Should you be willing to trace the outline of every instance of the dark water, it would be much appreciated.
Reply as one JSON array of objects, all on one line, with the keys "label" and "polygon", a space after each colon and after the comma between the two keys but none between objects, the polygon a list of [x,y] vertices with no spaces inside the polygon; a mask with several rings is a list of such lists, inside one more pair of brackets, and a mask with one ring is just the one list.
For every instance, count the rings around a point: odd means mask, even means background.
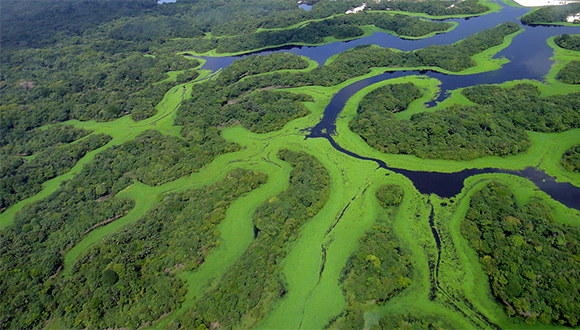
[{"label": "dark water", "polygon": [[[434,193],[442,197],[452,197],[460,193],[465,179],[474,175],[486,173],[503,173],[515,175],[529,179],[540,189],[556,200],[571,208],[580,209],[580,189],[568,183],[557,183],[554,178],[534,168],[529,168],[519,171],[512,171],[494,168],[476,169],[468,169],[454,173],[444,173],[421,171],[413,171],[389,167],[383,161],[360,156],[339,146],[332,137],[336,130],[335,124],[337,117],[350,97],[362,89],[375,83],[394,78],[420,74],[441,81],[439,96],[428,105],[432,105],[445,99],[447,92],[454,89],[482,84],[498,84],[508,81],[526,79],[542,80],[549,71],[553,61],[549,59],[553,54],[552,48],[547,45],[546,40],[550,37],[564,33],[580,34],[580,27],[552,26],[520,26],[525,30],[514,38],[510,46],[498,53],[495,58],[505,57],[511,61],[495,71],[463,76],[450,75],[429,71],[400,71],[388,72],[356,82],[340,90],[333,98],[325,110],[323,118],[317,125],[311,128],[307,138],[326,138],[339,151],[359,159],[374,161],[381,167],[408,177],[419,191],[426,194]],[[519,22],[518,18],[530,10],[526,8],[504,7],[500,12],[473,18],[444,20],[457,22],[459,25],[451,32],[434,36],[426,39],[414,40],[401,39],[385,33],[379,33],[352,41],[334,43],[315,47],[303,46],[288,46],[252,53],[263,55],[275,52],[286,52],[308,57],[322,65],[330,57],[359,45],[372,44],[408,51],[419,49],[431,45],[451,44],[478,32],[505,22]],[[201,57],[207,60],[203,68],[215,71],[226,67],[238,58],[251,55],[247,54],[239,57]]]}]

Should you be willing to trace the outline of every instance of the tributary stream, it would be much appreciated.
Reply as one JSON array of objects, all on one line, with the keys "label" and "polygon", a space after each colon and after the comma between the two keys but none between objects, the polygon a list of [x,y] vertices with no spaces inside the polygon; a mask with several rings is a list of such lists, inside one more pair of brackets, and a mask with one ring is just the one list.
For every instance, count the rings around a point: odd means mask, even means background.
[{"label": "tributary stream", "polygon": [[[358,81],[340,90],[332,99],[319,123],[310,130],[306,138],[326,138],[337,150],[356,158],[376,162],[380,167],[407,176],[419,191],[426,194],[434,193],[442,197],[452,197],[458,194],[463,187],[465,179],[474,175],[486,173],[504,173],[520,176],[528,179],[554,199],[571,208],[580,209],[580,188],[568,183],[560,183],[542,171],[530,167],[519,171],[506,170],[497,168],[469,169],[453,173],[415,171],[390,167],[384,161],[360,156],[343,148],[334,141],[332,136],[336,131],[336,118],[343,109],[345,104],[355,93],[368,86],[386,80],[411,75],[423,75],[441,81],[439,96],[428,105],[442,101],[450,90],[481,84],[498,84],[508,81],[526,79],[542,80],[549,71],[553,61],[549,59],[553,54],[553,50],[545,41],[550,37],[562,34],[580,34],[580,27],[554,26],[522,26],[524,31],[515,37],[509,47],[499,52],[495,58],[504,57],[511,61],[498,70],[470,75],[451,75],[430,71],[393,71]],[[423,48],[430,45],[451,44],[478,32],[508,21],[521,23],[518,18],[530,10],[526,8],[505,7],[499,12],[477,17],[458,19],[449,19],[444,21],[454,21],[459,24],[453,31],[418,40],[406,40],[384,33],[376,33],[370,36],[346,42],[338,42],[320,46],[288,46],[252,53],[261,55],[277,52],[286,52],[308,57],[323,65],[330,56],[346,51],[358,45],[371,44],[408,51]],[[203,68],[215,71],[226,67],[236,59],[250,54],[241,56],[223,57],[200,57],[207,60]]]}]

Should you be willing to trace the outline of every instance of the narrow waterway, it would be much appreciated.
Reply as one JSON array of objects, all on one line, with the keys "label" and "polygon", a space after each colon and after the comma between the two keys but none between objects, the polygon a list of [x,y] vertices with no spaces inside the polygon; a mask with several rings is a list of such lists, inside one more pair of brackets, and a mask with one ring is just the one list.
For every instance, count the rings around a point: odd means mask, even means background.
[{"label": "narrow waterway", "polygon": [[[580,27],[556,26],[521,26],[524,31],[515,37],[509,47],[498,53],[495,58],[507,58],[510,62],[502,66],[499,70],[470,75],[451,75],[430,71],[396,71],[388,72],[356,82],[344,88],[337,93],[326,108],[323,117],[318,124],[311,128],[307,138],[325,138],[339,151],[358,159],[374,161],[382,168],[404,175],[410,179],[421,193],[429,194],[433,193],[443,197],[453,197],[461,191],[466,178],[474,175],[488,173],[503,173],[515,175],[529,179],[541,189],[556,200],[569,207],[580,210],[580,189],[568,183],[558,183],[554,178],[535,168],[529,168],[519,171],[506,170],[497,168],[469,169],[454,173],[445,173],[407,170],[390,167],[381,160],[364,157],[343,148],[334,141],[332,136],[336,131],[336,119],[346,103],[355,93],[368,86],[385,80],[412,75],[422,75],[440,80],[440,94],[427,105],[432,106],[446,98],[449,90],[482,84],[499,84],[507,81],[527,79],[541,80],[549,71],[553,62],[550,58],[553,54],[553,49],[545,42],[550,37],[566,33],[571,34],[580,34]],[[526,8],[516,8],[507,6],[498,12],[478,17],[443,20],[457,22],[458,26],[452,31],[425,39],[413,40],[402,39],[385,33],[376,33],[370,36],[346,42],[340,42],[319,46],[287,46],[233,57],[202,57],[207,61],[202,68],[214,71],[226,67],[238,58],[255,54],[263,55],[278,52],[285,52],[305,56],[323,65],[329,57],[360,45],[370,44],[410,51],[433,45],[451,44],[478,32],[498,25],[504,22],[516,22],[521,24],[518,18],[530,10]]]}]

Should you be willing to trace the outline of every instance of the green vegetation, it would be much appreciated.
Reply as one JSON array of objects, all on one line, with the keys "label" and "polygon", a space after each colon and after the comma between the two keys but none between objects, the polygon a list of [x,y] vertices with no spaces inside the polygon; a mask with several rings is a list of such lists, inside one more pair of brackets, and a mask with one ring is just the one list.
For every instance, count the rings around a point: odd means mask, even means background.
[{"label": "green vegetation", "polygon": [[422,317],[420,318],[403,314],[398,314],[394,315],[390,314],[383,317],[379,320],[378,329],[408,330],[414,330],[429,329],[438,330],[449,329],[453,329],[454,327],[441,320],[434,317]]},{"label": "green vegetation", "polygon": [[580,35],[574,35],[565,34],[554,37],[554,40],[557,45],[562,48],[574,51],[580,51]]},{"label": "green vegetation", "polygon": [[134,120],[140,120],[150,117],[156,113],[155,105],[160,102],[167,91],[177,83],[173,82],[159,82],[167,77],[166,72],[189,69],[198,66],[198,61],[173,54],[165,54],[150,58],[132,50],[120,54],[115,50],[98,50],[94,44],[85,51],[83,46],[75,45],[55,51],[47,49],[33,51],[24,58],[18,53],[12,54],[2,63],[3,71],[2,93],[0,97],[2,116],[1,130],[7,134],[12,130],[26,130],[50,123],[65,121],[71,119],[109,121],[131,113]]},{"label": "green vegetation", "polygon": [[434,16],[474,15],[481,14],[489,10],[488,7],[475,0],[469,0],[458,2],[454,1],[450,2],[444,2],[431,0],[418,2],[412,1],[382,2],[378,2],[369,4],[369,8],[372,10],[394,10],[418,13],[425,13]]},{"label": "green vegetation", "polygon": [[286,294],[285,286],[279,265],[288,252],[286,244],[296,239],[300,228],[308,220],[318,213],[328,198],[330,189],[328,172],[316,158],[303,152],[294,152],[283,148],[279,153],[279,158],[291,164],[293,168],[290,174],[290,186],[284,191],[260,205],[256,211],[254,218],[254,225],[257,231],[256,238],[245,253],[225,273],[217,286],[209,289],[184,316],[177,320],[174,326],[187,329],[198,327],[209,329],[214,323],[224,327],[250,326],[262,318],[274,302]]},{"label": "green vegetation", "polygon": [[[284,0],[184,0],[157,6],[154,0],[128,0],[118,6],[110,0],[96,3],[40,0],[35,7],[21,1],[3,2],[0,14],[3,27],[0,70],[0,184],[25,190],[21,196],[8,191],[9,205],[0,216],[0,328],[29,329],[98,328],[315,328],[528,328],[523,317],[509,317],[502,302],[495,298],[476,254],[460,231],[472,196],[492,179],[501,181],[513,190],[516,213],[540,198],[555,220],[578,227],[580,214],[552,200],[526,179],[505,174],[487,174],[468,177],[460,194],[451,198],[421,195],[409,178],[333,149],[326,139],[304,139],[305,132],[316,124],[335,93],[353,83],[388,71],[413,69],[465,75],[496,69],[508,59],[491,59],[521,31],[513,24],[499,25],[451,45],[435,46],[408,52],[363,45],[335,56],[322,66],[307,58],[283,53],[242,58],[217,73],[199,69],[200,62],[173,53],[173,44],[223,42],[279,35],[289,39],[256,41],[256,46],[315,36],[325,44],[342,37],[386,29],[410,36],[425,27],[446,25],[412,18],[425,15],[476,15],[500,7],[482,0],[369,2],[365,13],[344,15],[344,11],[360,5],[360,0],[311,0],[312,11],[298,10],[296,2]],[[347,149],[398,168],[450,172],[490,166],[515,170],[531,166],[546,169],[560,180],[579,185],[580,174],[566,170],[560,162],[567,149],[579,144],[577,85],[555,81],[556,73],[578,56],[548,40],[557,61],[545,83],[530,82],[452,91],[448,99],[429,110],[423,105],[438,93],[438,80],[417,76],[402,77],[367,87],[350,99],[338,120],[336,142]],[[467,161],[419,158],[413,155],[383,153],[369,146],[361,137],[347,129],[359,108],[373,120],[384,116],[393,126],[405,122],[428,137],[432,129],[453,127],[466,134],[476,145],[499,149],[486,134],[492,127],[500,136],[509,126],[508,147],[528,145],[527,151],[506,157],[487,156]],[[553,329],[572,319],[553,315]],[[437,150],[425,148],[430,157],[441,158]],[[517,296],[511,306],[525,306]],[[463,142],[455,134],[443,139]],[[460,158],[474,156],[459,149]],[[291,35],[306,30],[312,35]]]},{"label": "green vegetation", "polygon": [[561,163],[566,170],[573,172],[579,172],[580,174],[580,145],[577,145],[567,150],[562,157]]},{"label": "green vegetation", "polygon": [[54,287],[54,279],[62,269],[63,252],[75,244],[87,232],[94,228],[112,221],[123,216],[132,208],[134,203],[130,200],[114,198],[99,200],[85,196],[82,189],[87,186],[80,180],[66,182],[61,188],[47,198],[29,205],[15,216],[14,225],[3,229],[0,235],[0,293],[2,297],[0,307],[2,327],[11,328],[26,328],[39,327],[55,311],[56,303],[53,293]]},{"label": "green vegetation", "polygon": [[578,292],[578,264],[580,231],[578,227],[566,225],[555,222],[548,206],[538,200],[531,199],[524,205],[516,205],[513,195],[508,188],[494,181],[472,196],[469,209],[465,218],[461,225],[461,231],[478,255],[483,269],[489,277],[493,295],[504,304],[508,315],[522,317],[531,325],[537,321],[546,324],[553,322],[573,326],[578,325],[580,306],[579,297],[571,292]]},{"label": "green vegetation", "polygon": [[[392,10],[424,14],[442,17],[445,16],[472,16],[482,14],[490,10],[491,5],[487,3],[484,5],[476,0],[442,2],[434,0],[415,2],[416,1],[378,2],[367,3],[368,10],[377,11]],[[265,19],[260,23],[260,28],[267,29],[291,27],[292,26],[310,20],[326,18],[336,14],[342,14],[346,11],[361,5],[361,1],[338,1],[330,2],[317,0],[310,11],[294,11],[276,15]]]},{"label": "green vegetation", "polygon": [[18,328],[28,325],[35,325],[44,320],[54,311],[53,298],[49,297],[45,300],[27,301],[25,297],[35,295],[45,285],[50,285],[49,277],[58,273],[63,263],[63,252],[69,249],[91,230],[115,220],[126,214],[134,205],[133,201],[113,197],[136,180],[149,185],[159,185],[190,174],[209,162],[216,156],[210,146],[203,144],[193,146],[177,137],[165,136],[156,131],[147,131],[119,146],[106,149],[99,154],[70,181],[66,181],[51,195],[22,209],[14,218],[14,225],[1,232],[2,246],[1,292],[3,297],[12,297],[2,301],[1,308],[5,317],[4,322]]},{"label": "green vegetation", "polygon": [[55,125],[42,129],[27,130],[29,131],[13,129],[6,135],[0,135],[0,152],[4,155],[29,156],[50,147],[65,143],[69,143],[86,136],[91,133],[89,131],[81,128],[75,128],[71,126]]},{"label": "green vegetation", "polygon": [[361,136],[371,147],[384,153],[401,154],[412,154],[422,158],[462,160],[468,160],[491,155],[504,156],[521,152],[527,150],[531,144],[525,130],[541,132],[560,132],[578,127],[579,117],[578,99],[580,94],[555,95],[541,99],[539,89],[531,84],[517,84],[508,88],[492,85],[481,85],[463,89],[462,94],[470,101],[478,105],[464,106],[455,105],[442,110],[413,114],[409,120],[396,120],[392,112],[405,107],[415,98],[407,98],[405,92],[418,93],[412,89],[400,87],[398,91],[392,90],[387,98],[396,99],[399,95],[403,95],[401,105],[387,107],[386,111],[378,108],[374,103],[389,104],[384,97],[377,95],[381,89],[374,93],[370,93],[359,103],[358,114],[349,124],[350,129]]},{"label": "green vegetation", "polygon": [[395,212],[397,206],[401,203],[404,193],[401,187],[393,184],[382,185],[377,191],[376,195],[378,202],[388,213],[385,218],[379,218],[371,230],[361,237],[357,251],[350,256],[343,270],[343,275],[340,280],[346,295],[348,306],[346,314],[330,326],[342,329],[359,329],[364,328],[364,311],[361,306],[375,303],[379,305],[383,305],[396,294],[406,288],[411,282],[411,265],[410,256],[402,251],[399,240],[393,232],[392,221],[388,216]]},{"label": "green vegetation", "polygon": [[172,311],[182,302],[186,289],[177,274],[196,269],[202,264],[209,253],[220,243],[218,225],[225,217],[227,209],[237,198],[267,181],[265,174],[246,170],[234,170],[219,182],[200,189],[193,189],[167,195],[138,221],[126,227],[123,231],[111,234],[90,249],[73,263],[71,276],[58,285],[59,303],[58,313],[62,313],[67,328],[78,327],[104,328],[111,327],[127,327],[136,328],[143,324],[156,320],[163,314]]},{"label": "green vegetation", "polygon": [[192,50],[198,53],[205,53],[216,48],[216,53],[234,53],[291,44],[318,44],[324,42],[325,38],[332,37],[338,40],[360,37],[365,33],[359,26],[373,25],[381,29],[393,32],[398,35],[408,37],[421,37],[436,32],[442,32],[451,28],[452,24],[448,23],[426,21],[415,17],[397,14],[383,13],[369,13],[365,14],[343,15],[319,21],[314,21],[296,28],[261,31],[251,34],[245,34],[233,37],[227,37],[207,39],[178,39],[171,42],[171,49],[180,51],[187,50]]},{"label": "green vegetation", "polygon": [[28,161],[26,161],[19,157],[8,155],[0,154],[0,198],[0,210],[3,210],[20,200],[30,197],[37,193],[41,190],[41,184],[48,180],[61,175],[67,172],[83,157],[90,151],[94,150],[103,146],[112,138],[103,134],[97,135],[92,135],[75,144],[68,144],[55,147],[49,147],[35,154],[35,157]]},{"label": "green vegetation", "polygon": [[580,118],[579,108],[580,93],[572,93],[564,95],[554,95],[544,98],[540,97],[540,91],[535,85],[525,83],[515,85],[506,89],[496,85],[481,85],[467,88],[463,90],[462,94],[467,97],[470,101],[493,108],[494,114],[505,116],[510,119],[515,127],[542,132],[559,132],[578,127]]},{"label": "green vegetation", "polygon": [[564,66],[558,73],[557,78],[560,81],[564,83],[573,84],[580,84],[580,61],[571,61]]},{"label": "green vegetation", "polygon": [[580,10],[580,4],[576,3],[571,3],[566,5],[560,6],[547,6],[535,9],[522,17],[521,19],[522,23],[527,24],[554,24],[577,25],[578,21],[571,23],[567,23],[567,17],[571,15],[576,15]]},{"label": "green vegetation", "polygon": [[308,67],[308,63],[304,58],[297,55],[286,53],[274,53],[263,56],[258,56],[254,55],[239,59],[235,61],[221,72],[220,73],[216,80],[220,86],[226,86],[236,82],[246,76],[250,76],[283,70],[294,70],[305,69]]},{"label": "green vegetation", "polygon": [[[393,113],[403,110],[414,100],[420,98],[420,90],[411,83],[405,84],[387,85],[368,94],[359,104],[358,115],[349,124],[350,129],[361,136],[372,147],[384,153],[413,154],[423,158],[436,158],[460,160],[477,158],[485,155],[494,154],[502,155],[519,152],[528,148],[529,143],[523,130],[516,131],[514,125],[505,120],[501,121],[488,110],[478,107],[454,107],[432,113],[425,112],[412,115],[410,120],[396,120]],[[377,104],[383,105],[383,110]]]}]

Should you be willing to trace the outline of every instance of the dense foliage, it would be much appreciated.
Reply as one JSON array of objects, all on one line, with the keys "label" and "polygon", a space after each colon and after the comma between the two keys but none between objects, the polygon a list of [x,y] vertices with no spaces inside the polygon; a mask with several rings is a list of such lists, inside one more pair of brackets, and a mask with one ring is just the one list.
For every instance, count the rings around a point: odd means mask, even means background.
[{"label": "dense foliage", "polygon": [[[225,107],[239,100],[246,93],[254,90],[311,85],[332,86],[369,72],[371,67],[393,67],[408,66],[412,67],[429,66],[439,66],[445,69],[459,71],[474,65],[473,61],[465,55],[473,55],[495,45],[502,43],[505,36],[518,30],[517,24],[505,23],[494,28],[482,31],[453,45],[434,46],[412,52],[400,52],[372,46],[359,46],[340,54],[332,63],[307,72],[282,73],[276,72],[265,75],[252,75],[233,83],[242,76],[262,72],[273,67],[269,65],[263,67],[258,71],[248,71],[242,68],[250,66],[238,59],[244,65],[233,63],[233,68],[224,70],[224,78],[193,86],[192,98],[183,103],[177,113],[176,124],[185,126],[181,133],[189,139],[189,135],[201,135],[197,140],[205,139],[218,133],[213,127],[240,121],[248,112],[251,118],[253,110],[249,109],[234,113],[229,118],[224,116]],[[291,101],[284,101],[290,110],[284,110],[272,118],[276,122],[269,126],[276,128],[282,127],[285,123],[306,113],[297,102],[308,100],[304,97],[287,94],[283,97]],[[282,62],[281,58],[256,56],[251,62],[265,58],[270,62]],[[253,125],[241,123],[249,129]],[[276,69],[284,66],[276,64]],[[258,116],[254,115],[255,120],[259,120]],[[259,109],[258,113],[265,111]]]},{"label": "dense foliage", "polygon": [[[367,233],[360,238],[358,250],[350,257],[343,271],[344,275],[341,280],[349,301],[363,304],[372,301],[383,305],[391,296],[407,287],[411,283],[410,276],[410,261],[409,256],[402,253],[398,240],[387,223],[383,218]],[[382,186],[377,192],[377,198],[380,204],[385,208],[396,206],[401,202],[403,195],[402,189],[398,186],[392,184]]]},{"label": "dense foliage", "polygon": [[381,207],[387,209],[388,207],[395,206],[399,205],[401,203],[404,196],[404,191],[400,186],[392,184],[382,185],[377,191],[376,194],[377,199]]},{"label": "dense foliage", "polygon": [[496,85],[480,85],[464,89],[462,93],[470,100],[483,106],[492,111],[495,118],[501,116],[510,120],[515,127],[542,132],[559,132],[580,127],[580,93],[572,93],[565,95],[557,95],[541,98],[539,89],[531,84],[525,83],[506,88]]},{"label": "dense foliage", "polygon": [[570,84],[580,84],[580,61],[571,61],[564,66],[558,73],[557,80]]},{"label": "dense foliage", "polygon": [[[157,131],[146,131],[132,140],[126,142],[119,146],[109,148],[98,154],[71,180],[63,182],[53,194],[41,200],[28,205],[15,215],[14,225],[8,227],[0,233],[0,280],[0,294],[2,298],[0,309],[3,327],[25,328],[38,324],[47,318],[55,309],[54,300],[51,294],[53,287],[48,280],[62,265],[64,252],[73,246],[92,229],[110,222],[122,216],[132,208],[134,203],[128,200],[113,198],[116,194],[137,180],[149,185],[158,185],[190,174],[208,163],[216,156],[216,152],[226,152],[231,145],[225,142],[216,149],[212,149],[216,145],[202,143],[193,145],[176,137],[164,136]],[[39,296],[38,292],[47,293]]]},{"label": "dense foliage", "polygon": [[250,76],[282,70],[296,70],[308,68],[308,62],[302,57],[288,53],[273,53],[263,56],[253,55],[238,59],[231,64],[220,73],[216,80],[220,86],[226,86],[238,81],[244,77]]},{"label": "dense foliage", "polygon": [[[574,128],[580,127],[580,92],[566,95],[555,95],[541,99],[539,89],[531,84],[518,84],[509,88],[493,85],[482,85],[466,88],[461,92],[471,101],[478,104],[474,106],[453,106],[443,110],[413,114],[409,120],[396,120],[392,113],[383,109],[381,104],[391,104],[389,97],[370,94],[359,104],[358,115],[349,124],[352,131],[360,135],[371,147],[386,153],[411,154],[424,158],[467,160],[490,155],[504,156],[518,153],[525,150],[531,145],[525,130],[544,132],[559,132]],[[392,95],[405,95],[403,90]]]},{"label": "dense foliage", "polygon": [[[302,102],[310,102],[312,98],[304,94],[297,94],[281,91],[269,91],[273,86],[267,86],[263,88],[240,88],[249,78],[273,70],[302,69],[307,63],[300,56],[289,54],[272,54],[264,56],[252,56],[237,60],[220,74],[216,80],[193,86],[191,98],[183,102],[177,113],[175,124],[184,126],[181,134],[192,142],[221,139],[218,134],[218,128],[230,126],[238,123],[256,133],[266,133],[280,129],[291,120],[304,116],[311,113]],[[262,77],[272,83],[276,80],[269,81],[271,75],[257,76]],[[253,89],[258,91],[249,93]]]},{"label": "dense foliage", "polygon": [[210,163],[217,155],[235,150],[237,150],[237,146],[220,138],[224,142],[214,141],[201,142],[194,144],[172,136],[164,136],[159,131],[149,130],[141,134],[134,139],[126,142],[121,145],[107,149],[95,156],[95,160],[85,166],[79,176],[83,176],[86,172],[93,176],[98,176],[95,182],[99,187],[86,193],[95,194],[96,198],[108,194],[115,194],[129,184],[133,178],[148,185],[158,185],[172,181],[197,171],[202,167]]},{"label": "dense foliage", "polygon": [[73,126],[55,125],[44,128],[25,131],[19,130],[12,130],[10,134],[0,135],[0,153],[5,154],[21,156],[29,156],[45,149],[49,147],[64,143],[70,143],[91,133],[90,131],[80,128],[74,128]]},{"label": "dense foliage", "polygon": [[[527,24],[559,23],[567,22],[567,17],[571,15],[576,15],[580,10],[580,3],[568,3],[570,4],[559,6],[545,6],[532,11],[525,15],[521,19],[522,23]],[[573,23],[579,23],[577,21]]]},{"label": "dense foliage", "polygon": [[54,147],[49,147],[39,152],[30,160],[26,160],[20,157],[3,154],[0,154],[0,211],[21,200],[32,196],[40,191],[42,183],[67,172],[83,157],[89,152],[103,146],[112,139],[111,137],[103,134],[93,135],[74,144],[67,144]]},{"label": "dense foliage", "polygon": [[359,114],[375,111],[381,116],[387,116],[390,114],[400,112],[406,109],[411,102],[421,97],[422,95],[421,91],[412,83],[406,83],[402,84],[390,84],[376,89],[369,93],[360,101],[358,110]]},{"label": "dense foliage", "polygon": [[392,184],[382,185],[377,191],[376,196],[379,204],[387,212],[387,216],[381,216],[371,230],[364,234],[359,241],[359,247],[349,258],[346,265],[343,269],[343,274],[339,281],[343,288],[348,302],[347,311],[331,325],[341,329],[362,329],[365,325],[364,314],[359,307],[371,303],[383,305],[394,295],[401,291],[411,284],[411,265],[410,256],[402,250],[399,240],[392,230],[392,220],[388,217],[395,212],[403,197],[403,190],[399,186]]},{"label": "dense foliage", "polygon": [[62,314],[67,327],[112,328],[136,328],[145,323],[156,320],[163,314],[175,309],[182,300],[186,290],[181,279],[175,275],[185,270],[196,270],[214,247],[218,246],[220,233],[216,226],[225,218],[227,209],[240,196],[256,188],[268,179],[263,173],[239,169],[231,172],[222,180],[214,184],[198,189],[169,194],[160,201],[137,222],[107,237],[89,250],[73,264],[71,276],[59,284],[60,306],[56,313]]},{"label": "dense foliage", "polygon": [[576,172],[580,173],[580,145],[576,145],[567,150],[562,157],[562,160],[561,160],[563,167],[567,170],[572,172]]},{"label": "dense foliage", "polygon": [[412,16],[384,13],[365,13],[361,14],[336,16],[325,20],[311,22],[303,26],[291,29],[273,30],[262,31],[250,34],[244,34],[233,37],[206,39],[178,39],[171,42],[169,46],[175,50],[192,50],[202,53],[214,49],[219,53],[233,53],[288,44],[316,44],[324,42],[325,38],[332,37],[339,39],[357,38],[365,33],[359,26],[373,25],[382,29],[393,32],[399,35],[409,37],[419,37],[434,32],[445,31],[451,27],[450,23],[426,21]]},{"label": "dense foliage", "polygon": [[413,154],[422,158],[436,158],[460,160],[470,159],[490,155],[506,155],[524,150],[530,145],[523,129],[516,130],[513,124],[506,119],[491,115],[491,111],[481,107],[453,107],[432,113],[428,112],[415,114],[408,120],[396,120],[392,112],[404,110],[411,101],[420,97],[420,91],[411,83],[396,85],[388,85],[371,92],[360,102],[357,115],[349,124],[350,129],[361,136],[372,147],[384,153]]},{"label": "dense foliage", "polygon": [[371,327],[372,330],[379,329],[406,330],[435,330],[452,329],[457,327],[450,325],[436,317],[431,316],[425,317],[423,316],[419,317],[411,316],[404,314],[390,314],[382,317],[379,321],[378,325]]},{"label": "dense foliage", "polygon": [[[208,94],[198,94],[189,101],[184,103],[179,112],[179,122],[185,125],[182,133],[192,140],[191,134],[216,127],[228,126],[238,123],[256,133],[264,133],[274,131],[282,128],[284,124],[296,118],[305,116],[311,112],[301,102],[312,101],[312,98],[303,94],[296,95],[288,92],[260,91],[232,100],[223,105],[220,104],[207,104],[213,100]],[[210,89],[205,89],[206,93],[213,94]]]},{"label": "dense foliage", "polygon": [[427,0],[425,1],[378,1],[369,3],[369,9],[374,10],[395,10],[420,13],[424,13],[435,16],[458,15],[475,15],[483,13],[490,9],[476,0],[454,1],[447,1]]},{"label": "dense foliage", "polygon": [[[368,10],[395,10],[434,15],[474,15],[481,14],[490,8],[480,4],[477,0],[455,1],[448,1],[444,2],[436,0],[428,0],[426,1],[380,1],[366,2]],[[329,17],[335,14],[340,14],[355,7],[360,6],[361,2],[357,0],[346,0],[344,1],[317,1],[310,11],[288,11],[263,19],[259,26],[262,28],[278,28],[285,27],[308,20]]]},{"label": "dense foliage", "polygon": [[574,35],[564,34],[562,35],[556,36],[554,40],[557,45],[562,48],[575,51],[580,51],[580,35]]},{"label": "dense foliage", "polygon": [[256,238],[239,259],[229,268],[215,287],[209,288],[190,310],[178,318],[172,326],[186,329],[223,327],[232,328],[245,327],[249,327],[259,321],[278,299],[287,293],[281,269],[281,264],[288,252],[288,243],[296,239],[301,226],[320,211],[328,199],[330,188],[330,180],[328,172],[316,158],[303,152],[294,152],[283,148],[278,154],[279,158],[291,164],[293,168],[290,174],[290,185],[287,189],[260,205],[254,214],[254,222],[257,232]]},{"label": "dense foliage", "polygon": [[2,94],[0,110],[3,114],[0,123],[2,133],[12,130],[24,130],[50,123],[71,119],[108,121],[132,113],[135,120],[140,120],[156,114],[155,106],[169,89],[177,83],[173,82],[154,83],[167,78],[166,72],[189,69],[200,64],[197,60],[171,54],[159,55],[155,57],[145,56],[136,52],[121,53],[101,51],[93,49],[74,54],[80,47],[72,46],[57,52],[48,49],[33,52],[28,58],[19,59],[12,55],[9,60],[12,66],[19,65],[17,70],[3,70]]},{"label": "dense foliage", "polygon": [[131,200],[112,198],[100,200],[86,196],[82,191],[90,187],[81,180],[64,181],[58,190],[46,198],[28,205],[15,215],[14,224],[0,231],[0,324],[2,328],[24,329],[41,326],[56,309],[54,279],[62,268],[65,252],[77,243],[92,228],[114,220],[126,214],[135,205]]},{"label": "dense foliage", "polygon": [[492,293],[504,306],[508,315],[523,317],[527,323],[533,324],[537,321],[545,324],[552,323],[576,326],[580,319],[580,298],[577,294],[580,290],[580,228],[555,222],[548,206],[540,200],[532,199],[525,205],[516,205],[514,197],[508,188],[497,182],[492,182],[472,196],[469,209],[461,225],[461,232],[478,255],[484,271],[489,277]]}]

